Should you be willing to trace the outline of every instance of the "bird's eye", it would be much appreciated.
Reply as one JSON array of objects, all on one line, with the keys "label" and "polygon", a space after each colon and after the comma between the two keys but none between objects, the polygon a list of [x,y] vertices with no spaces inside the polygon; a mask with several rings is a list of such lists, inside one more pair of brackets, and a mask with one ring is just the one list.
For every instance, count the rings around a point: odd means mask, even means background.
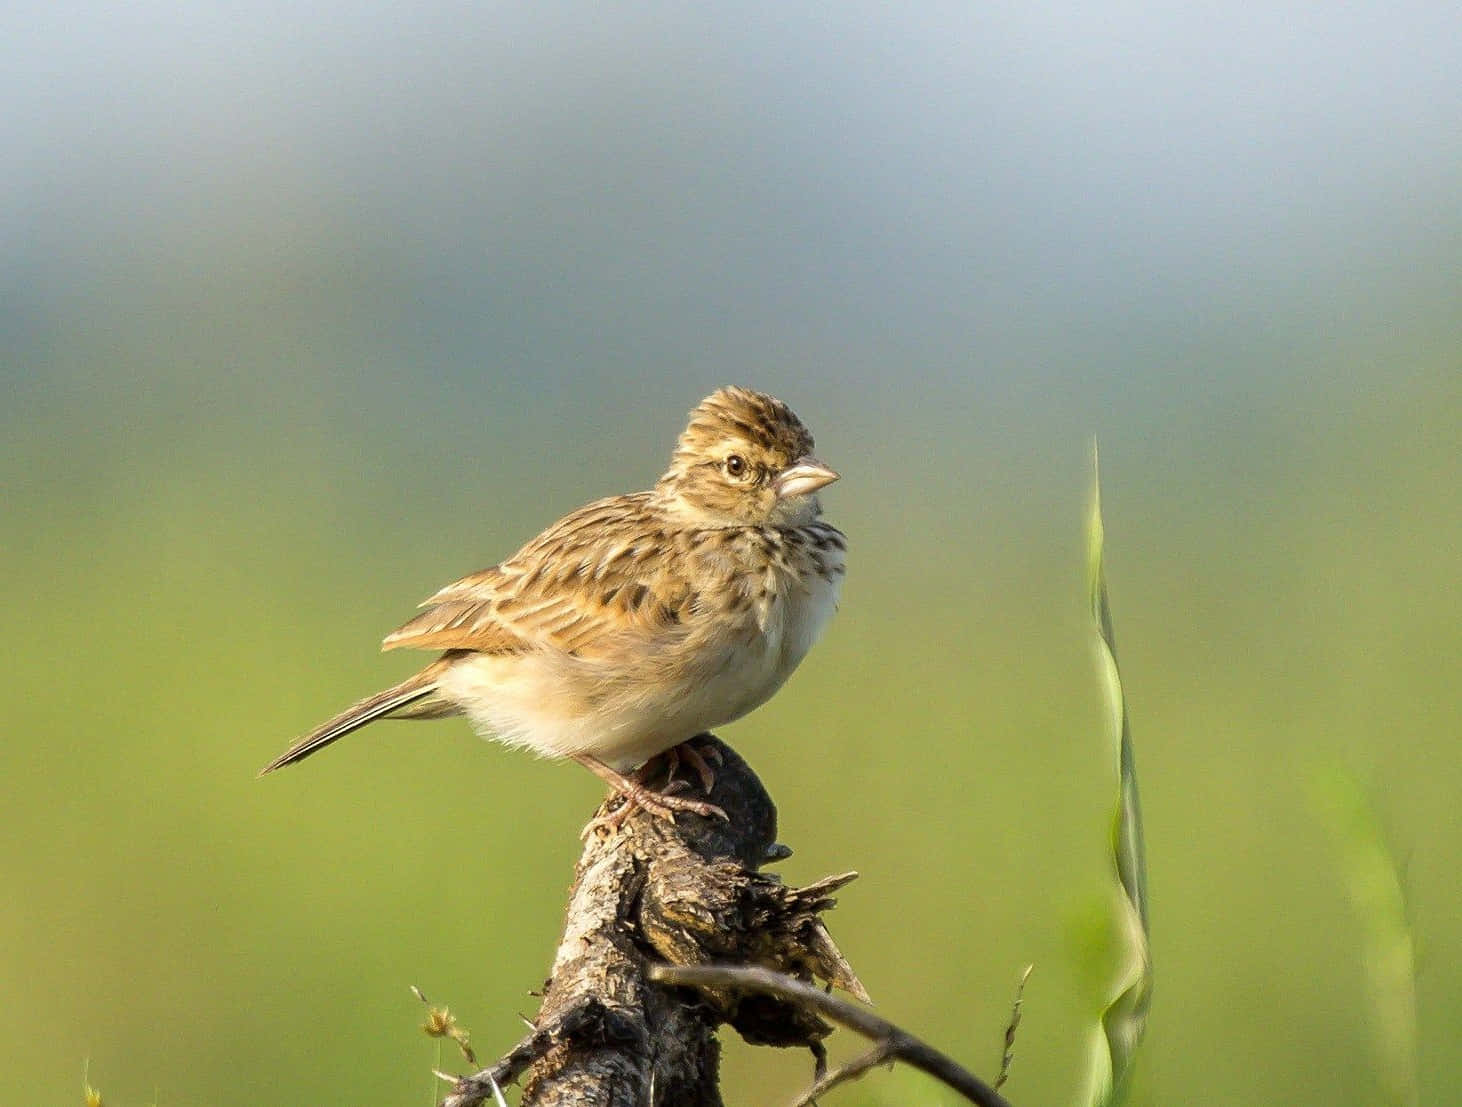
[{"label": "bird's eye", "polygon": [[748,467],[744,458],[736,453],[726,458],[724,465],[728,475],[734,478],[741,478],[746,472]]}]

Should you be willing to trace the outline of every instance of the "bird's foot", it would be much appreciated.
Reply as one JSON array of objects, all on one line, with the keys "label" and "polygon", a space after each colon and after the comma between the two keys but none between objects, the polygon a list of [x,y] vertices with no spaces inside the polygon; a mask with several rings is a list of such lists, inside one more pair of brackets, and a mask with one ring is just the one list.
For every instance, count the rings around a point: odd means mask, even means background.
[{"label": "bird's foot", "polygon": [[[609,814],[592,819],[580,836],[586,839],[600,828],[615,832],[635,809],[643,809],[655,816],[673,822],[676,811],[686,811],[706,817],[716,817],[729,821],[725,811],[715,804],[686,798],[675,794],[686,786],[683,781],[671,780],[663,790],[656,791],[646,786],[649,765],[642,766],[633,777],[626,776],[591,755],[578,755],[574,758],[604,780],[623,798],[620,806]],[[697,751],[696,759],[704,766],[704,760]]]},{"label": "bird's foot", "polygon": [[667,779],[674,782],[676,771],[682,761],[688,764],[698,777],[705,795],[710,795],[715,783],[715,775],[707,760],[714,761],[718,768],[722,764],[723,759],[719,749],[713,745],[707,745],[702,751],[693,744],[701,736],[697,736],[668,749],[664,754],[667,764]]}]

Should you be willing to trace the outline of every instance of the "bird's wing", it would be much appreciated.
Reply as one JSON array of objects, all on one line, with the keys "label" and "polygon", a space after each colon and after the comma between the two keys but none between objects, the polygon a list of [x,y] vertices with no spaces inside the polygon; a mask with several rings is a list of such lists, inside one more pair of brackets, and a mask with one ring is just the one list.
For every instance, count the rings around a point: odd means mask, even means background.
[{"label": "bird's wing", "polygon": [[508,653],[547,648],[587,657],[622,646],[628,640],[642,641],[675,632],[694,605],[695,594],[680,572],[667,534],[646,493],[597,501],[567,516],[502,564],[448,585],[425,602],[426,610],[384,639],[383,648],[465,649],[488,653]]}]

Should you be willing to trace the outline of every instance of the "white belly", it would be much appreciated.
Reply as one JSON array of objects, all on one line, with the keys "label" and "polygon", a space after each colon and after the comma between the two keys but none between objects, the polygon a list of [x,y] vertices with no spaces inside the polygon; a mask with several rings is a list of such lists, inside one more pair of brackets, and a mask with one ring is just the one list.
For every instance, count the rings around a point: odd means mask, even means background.
[{"label": "white belly", "polygon": [[759,626],[725,627],[710,625],[662,647],[632,650],[622,657],[588,660],[545,651],[510,655],[469,654],[453,665],[439,682],[439,693],[459,706],[482,735],[553,758],[587,752],[624,771],[695,735],[741,718],[773,696],[807,654],[836,609],[842,576],[829,581],[815,575],[776,594],[763,611]]},{"label": "white belly", "polygon": [[759,635],[735,655],[729,664],[706,680],[699,697],[703,702],[706,721],[690,735],[739,719],[771,698],[801,663],[835,612],[842,578],[831,582],[815,576],[805,587],[793,587],[769,607]]}]

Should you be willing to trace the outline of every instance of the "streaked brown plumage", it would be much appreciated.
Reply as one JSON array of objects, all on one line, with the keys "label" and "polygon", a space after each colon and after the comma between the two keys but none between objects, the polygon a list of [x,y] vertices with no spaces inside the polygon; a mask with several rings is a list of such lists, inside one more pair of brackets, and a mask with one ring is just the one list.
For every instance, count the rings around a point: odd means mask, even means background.
[{"label": "streaked brown plumage", "polygon": [[564,517],[501,564],[451,583],[424,602],[425,611],[385,638],[383,647],[444,650],[441,657],[401,684],[368,698],[307,734],[262,771],[266,773],[305,757],[376,718],[432,718],[465,713],[483,735],[551,757],[574,757],[643,805],[663,815],[680,808],[718,814],[711,805],[646,791],[621,773],[703,732],[739,718],[770,698],[801,661],[835,608],[844,569],[845,538],[822,520],[815,492],[838,476],[811,456],[813,438],[788,407],[768,395],[736,387],[713,393],[693,411],[667,471],[650,491],[598,500]]}]

